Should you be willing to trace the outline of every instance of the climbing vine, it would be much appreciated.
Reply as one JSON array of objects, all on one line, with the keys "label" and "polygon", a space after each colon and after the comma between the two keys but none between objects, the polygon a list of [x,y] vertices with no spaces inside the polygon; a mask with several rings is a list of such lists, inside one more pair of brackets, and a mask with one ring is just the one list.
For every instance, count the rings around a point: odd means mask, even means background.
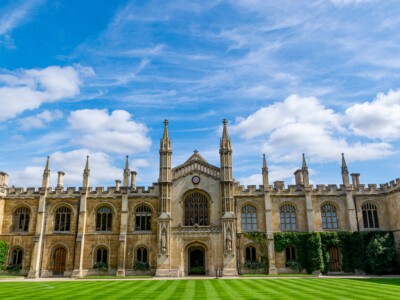
[{"label": "climbing vine", "polygon": [[260,232],[248,232],[243,235],[248,239],[250,239],[259,247],[260,253],[260,259],[259,266],[262,266],[267,274],[269,269],[268,250],[268,238],[266,233]]},{"label": "climbing vine", "polygon": [[296,264],[309,273],[319,270],[322,272],[328,272],[330,260],[328,249],[331,245],[339,247],[341,252],[341,267],[344,272],[354,272],[358,270],[374,274],[391,273],[398,269],[399,263],[392,233],[384,232],[370,232],[366,233],[356,232],[322,232],[318,233],[314,232],[301,233],[291,232],[274,233],[274,242],[276,252],[282,252],[286,247],[296,247]]},{"label": "climbing vine", "polygon": [[6,268],[5,267],[7,256],[9,246],[8,245],[5,241],[0,240],[0,271],[2,271]]}]

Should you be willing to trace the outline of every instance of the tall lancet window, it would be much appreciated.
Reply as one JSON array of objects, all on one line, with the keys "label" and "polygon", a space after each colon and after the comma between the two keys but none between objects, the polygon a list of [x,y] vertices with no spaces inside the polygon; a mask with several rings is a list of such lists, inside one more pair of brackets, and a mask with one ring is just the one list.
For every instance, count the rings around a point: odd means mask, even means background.
[{"label": "tall lancet window", "polygon": [[367,203],[362,206],[362,212],[363,218],[364,228],[379,228],[379,226],[377,208],[374,204],[371,203]]},{"label": "tall lancet window", "polygon": [[205,226],[209,225],[208,208],[208,198],[204,194],[197,192],[193,192],[186,196],[184,203],[185,203],[185,226],[192,226],[196,224],[200,226]]}]

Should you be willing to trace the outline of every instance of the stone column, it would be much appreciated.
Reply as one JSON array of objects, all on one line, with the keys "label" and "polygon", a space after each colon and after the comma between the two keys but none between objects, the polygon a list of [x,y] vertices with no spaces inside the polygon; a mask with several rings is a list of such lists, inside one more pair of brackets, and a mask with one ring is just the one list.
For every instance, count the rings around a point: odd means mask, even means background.
[{"label": "stone column", "polygon": [[125,262],[126,258],[126,241],[127,237],[128,219],[128,195],[126,194],[126,190],[124,189],[124,193],[122,196],[121,222],[120,229],[119,243],[118,252],[118,263],[117,276],[125,276],[125,272],[126,266]]}]

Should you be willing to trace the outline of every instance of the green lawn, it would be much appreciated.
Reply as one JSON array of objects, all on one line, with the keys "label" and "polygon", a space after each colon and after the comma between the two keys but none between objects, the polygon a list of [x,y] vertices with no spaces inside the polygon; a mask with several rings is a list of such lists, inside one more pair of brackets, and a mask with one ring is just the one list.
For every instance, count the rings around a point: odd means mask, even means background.
[{"label": "green lawn", "polygon": [[70,281],[56,281],[40,282],[36,281],[18,282],[0,282],[0,299],[115,299],[241,299],[399,299],[400,291],[400,279],[347,279],[341,278],[329,279],[305,278],[287,279],[227,279],[187,280],[158,280],[84,281],[80,280]]}]

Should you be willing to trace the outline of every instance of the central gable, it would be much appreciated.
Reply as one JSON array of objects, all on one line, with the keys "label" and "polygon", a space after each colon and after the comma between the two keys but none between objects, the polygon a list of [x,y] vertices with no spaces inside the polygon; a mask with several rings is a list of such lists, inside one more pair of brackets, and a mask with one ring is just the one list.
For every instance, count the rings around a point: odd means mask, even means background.
[{"label": "central gable", "polygon": [[219,179],[220,175],[220,169],[217,167],[210,164],[201,156],[196,149],[193,154],[182,164],[172,169],[173,180],[183,177],[194,172],[199,172],[204,174],[216,178],[214,179]]}]

